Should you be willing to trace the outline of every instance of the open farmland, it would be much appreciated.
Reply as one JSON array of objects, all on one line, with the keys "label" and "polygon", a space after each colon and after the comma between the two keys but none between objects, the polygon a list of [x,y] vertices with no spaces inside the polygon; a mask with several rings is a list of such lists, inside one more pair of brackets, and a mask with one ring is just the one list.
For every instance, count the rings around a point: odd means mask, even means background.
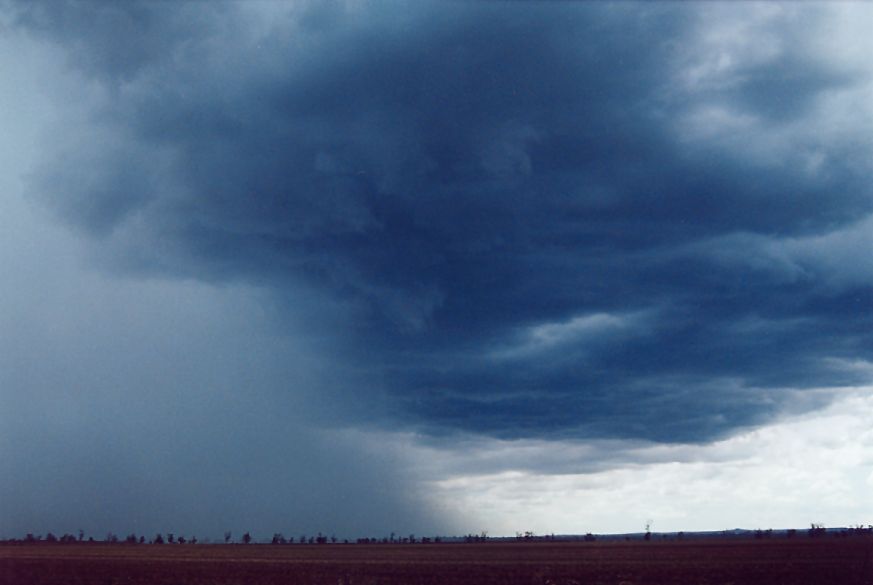
[{"label": "open farmland", "polygon": [[873,543],[868,539],[788,539],[780,540],[560,543],[512,543],[401,545],[247,545],[22,545],[0,545],[0,582],[4,585],[79,585],[142,584],[159,585],[328,584],[333,585],[496,584],[553,585],[588,584],[674,584],[687,583],[717,585],[738,584],[819,584],[873,585]]}]

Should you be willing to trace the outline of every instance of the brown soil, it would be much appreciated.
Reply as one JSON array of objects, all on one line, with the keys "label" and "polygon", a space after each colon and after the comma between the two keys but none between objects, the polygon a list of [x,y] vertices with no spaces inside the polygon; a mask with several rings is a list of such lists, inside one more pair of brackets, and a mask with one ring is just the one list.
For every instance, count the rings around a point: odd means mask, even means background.
[{"label": "brown soil", "polygon": [[356,585],[520,584],[527,585],[653,585],[658,584],[742,585],[809,584],[873,585],[873,540],[867,538],[847,539],[797,539],[787,540],[555,543],[503,543],[408,545],[128,545],[72,544],[0,545],[0,585],[99,585],[132,584],[167,585],[257,585],[261,584]]}]

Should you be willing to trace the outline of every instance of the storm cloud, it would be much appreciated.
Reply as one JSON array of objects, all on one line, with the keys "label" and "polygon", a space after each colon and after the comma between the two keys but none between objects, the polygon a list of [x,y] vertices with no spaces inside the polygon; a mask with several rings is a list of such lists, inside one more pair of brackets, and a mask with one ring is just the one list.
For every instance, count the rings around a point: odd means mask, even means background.
[{"label": "storm cloud", "polygon": [[[820,408],[828,400],[814,390],[866,382],[873,349],[870,173],[873,77],[852,8],[811,4],[525,3],[338,2],[256,3],[64,2],[13,2],[6,5],[7,29],[38,43],[65,72],[47,83],[59,113],[25,181],[28,198],[75,233],[87,258],[108,278],[246,290],[245,314],[267,311],[270,334],[255,344],[278,360],[289,344],[308,355],[284,370],[267,364],[234,401],[268,390],[271,417],[304,415],[320,428],[409,433],[432,440],[618,440],[702,444],[744,432],[791,410]],[[220,333],[228,356],[243,355],[230,325]],[[288,384],[300,370],[312,374],[303,383]],[[858,42],[838,42],[837,29]]]},{"label": "storm cloud", "polygon": [[[853,277],[852,233],[862,234],[873,203],[860,135],[820,135],[814,126],[828,111],[827,99],[870,82],[811,54],[795,39],[813,27],[818,8],[753,7],[745,17],[712,8],[670,5],[578,4],[224,4],[207,14],[197,4],[22,4],[16,22],[57,44],[99,94],[85,110],[87,129],[65,135],[40,165],[31,192],[65,221],[93,237],[102,261],[115,270],[218,282],[255,282],[293,306],[302,288],[335,303],[315,310],[346,313],[328,334],[337,336],[338,358],[378,375],[390,397],[392,422],[411,429],[475,431],[502,437],[558,435],[630,437],[672,441],[704,441],[774,414],[782,388],[858,382],[827,359],[870,359],[870,270]],[[749,36],[711,47],[726,16],[739,21],[731,32]]]}]

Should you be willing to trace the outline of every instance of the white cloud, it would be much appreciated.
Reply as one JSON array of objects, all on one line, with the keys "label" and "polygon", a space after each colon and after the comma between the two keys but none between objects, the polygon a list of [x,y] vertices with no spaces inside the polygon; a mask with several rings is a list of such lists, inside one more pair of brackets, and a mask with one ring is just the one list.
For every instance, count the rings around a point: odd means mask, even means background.
[{"label": "white cloud", "polygon": [[564,321],[545,322],[529,326],[518,333],[512,341],[489,353],[490,359],[503,360],[524,359],[537,356],[547,351],[566,346],[582,346],[582,350],[610,341],[618,336],[647,334],[652,311],[639,311],[630,313],[615,314],[603,312],[576,316]]},{"label": "white cloud", "polygon": [[818,412],[787,416],[774,423],[706,445],[675,445],[612,441],[557,441],[535,440],[505,441],[471,437],[448,446],[413,435],[350,432],[346,438],[375,451],[387,447],[398,460],[406,460],[419,479],[419,489],[429,494],[435,505],[462,520],[467,530],[509,535],[530,529],[539,533],[640,532],[648,518],[654,520],[653,529],[661,531],[799,527],[818,521],[833,527],[873,522],[873,505],[868,491],[873,482],[873,386],[848,389],[821,389],[835,399]]},{"label": "white cloud", "polygon": [[[873,143],[873,65],[869,58],[873,45],[869,33],[872,11],[870,6],[859,3],[833,3],[801,6],[784,3],[706,3],[697,8],[697,21],[676,54],[668,93],[681,107],[676,128],[678,138],[692,150],[707,146],[755,165],[788,166],[812,178],[826,172],[832,163],[847,164],[858,169],[869,169]],[[766,74],[766,67],[782,67],[781,63],[804,63],[806,68],[833,77],[833,83],[817,88],[805,108],[783,118],[762,115],[753,103],[739,103],[733,93],[755,77]],[[771,96],[771,105],[778,108],[780,96]]]},{"label": "white cloud", "polygon": [[785,51],[785,40],[774,25],[783,21],[793,11],[790,6],[772,3],[746,3],[740,8],[731,3],[704,3],[697,8],[697,26],[693,27],[688,41],[694,48],[684,47],[677,59],[675,74],[677,85],[686,91],[699,91],[728,88],[742,81],[748,69],[775,61]]}]

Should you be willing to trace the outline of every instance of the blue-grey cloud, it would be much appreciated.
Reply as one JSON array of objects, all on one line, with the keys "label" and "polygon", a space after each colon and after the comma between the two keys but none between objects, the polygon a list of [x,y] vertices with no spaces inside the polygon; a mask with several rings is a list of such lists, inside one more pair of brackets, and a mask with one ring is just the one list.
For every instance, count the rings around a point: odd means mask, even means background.
[{"label": "blue-grey cloud", "polygon": [[96,242],[105,263],[118,271],[263,285],[292,308],[301,289],[322,299],[308,315],[311,326],[329,337],[334,357],[355,372],[337,392],[379,402],[358,417],[372,423],[441,433],[460,429],[504,437],[556,435],[643,438],[664,441],[703,441],[763,421],[781,408],[782,389],[853,383],[858,378],[829,359],[871,359],[869,268],[855,272],[846,253],[860,220],[873,212],[867,165],[858,161],[856,135],[818,133],[829,97],[869,81],[809,54],[797,40],[813,28],[818,8],[750,27],[750,49],[700,44],[706,9],[691,5],[597,4],[224,4],[207,18],[197,4],[100,3],[27,3],[17,7],[17,23],[60,46],[83,78],[103,89],[89,111],[93,134],[75,134],[50,151],[30,184],[34,196]]}]

